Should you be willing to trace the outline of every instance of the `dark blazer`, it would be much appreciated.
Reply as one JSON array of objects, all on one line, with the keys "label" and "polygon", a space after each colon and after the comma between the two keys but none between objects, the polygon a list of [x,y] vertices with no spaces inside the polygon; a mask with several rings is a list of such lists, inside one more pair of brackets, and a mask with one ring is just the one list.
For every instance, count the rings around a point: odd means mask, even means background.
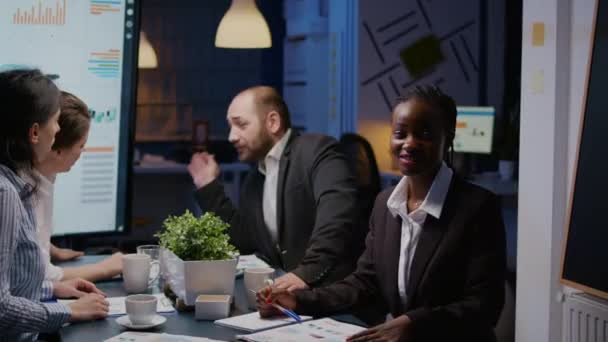
[{"label": "dark blazer", "polygon": [[[364,246],[352,243],[365,240],[366,229],[356,224],[356,191],[353,177],[343,156],[336,151],[337,143],[334,138],[318,135],[301,135],[293,130],[280,161],[277,195],[277,224],[280,242],[274,246],[263,218],[263,189],[265,176],[259,172],[257,165],[249,172],[241,187],[239,210],[225,195],[222,184],[217,180],[198,190],[195,195],[202,210],[214,212],[230,224],[229,234],[232,242],[243,254],[258,253],[267,259],[272,265],[294,273],[311,286],[328,283],[342,279],[353,271]],[[359,245],[361,248],[352,248],[352,245]]]},{"label": "dark blazer", "polygon": [[503,305],[506,270],[506,252],[505,235],[500,206],[497,196],[479,187],[466,182],[454,176],[448,192],[440,218],[436,219],[429,214],[424,223],[410,271],[410,280],[407,285],[408,303],[404,307],[398,293],[398,273],[401,226],[401,219],[393,217],[387,207],[386,202],[394,188],[388,189],[378,195],[370,221],[370,229],[366,241],[366,249],[359,260],[356,271],[344,280],[329,286],[309,291],[297,292],[297,311],[304,314],[325,315],[350,311],[359,307],[381,306],[395,317],[406,313],[412,321],[414,341],[491,341],[495,339],[493,328],[497,321]]}]

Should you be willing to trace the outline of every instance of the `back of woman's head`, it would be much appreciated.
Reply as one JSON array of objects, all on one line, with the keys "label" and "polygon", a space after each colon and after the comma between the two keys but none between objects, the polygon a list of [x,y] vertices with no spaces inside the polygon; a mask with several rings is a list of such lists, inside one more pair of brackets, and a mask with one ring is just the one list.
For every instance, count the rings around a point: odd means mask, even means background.
[{"label": "back of woman's head", "polygon": [[68,92],[62,91],[60,104],[61,112],[58,122],[61,129],[55,136],[55,141],[52,147],[53,150],[57,150],[70,148],[80,141],[87,133],[89,131],[91,118],[86,104],[76,96]]},{"label": "back of woman's head", "polygon": [[59,98],[60,92],[54,83],[37,69],[31,70],[13,70],[0,73],[0,132],[0,163],[17,172],[23,169],[28,171],[32,168],[35,156],[29,138],[29,130],[36,123],[41,126],[47,123],[50,118],[59,110]]}]

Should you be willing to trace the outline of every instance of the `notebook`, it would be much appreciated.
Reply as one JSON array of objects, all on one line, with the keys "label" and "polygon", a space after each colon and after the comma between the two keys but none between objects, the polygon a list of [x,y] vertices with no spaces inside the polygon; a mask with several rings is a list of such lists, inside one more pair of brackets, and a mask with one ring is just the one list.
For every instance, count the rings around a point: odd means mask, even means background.
[{"label": "notebook", "polygon": [[247,335],[236,335],[237,339],[244,341],[257,342],[343,342],[346,338],[367,328],[336,321],[330,318],[325,318],[281,327],[274,329],[262,331]]},{"label": "notebook", "polygon": [[[113,316],[126,315],[125,297],[109,297],[105,299],[110,303],[108,315]],[[157,307],[157,313],[170,313],[175,312],[175,308],[172,305],[171,301],[163,294],[153,294],[158,298]],[[59,299],[58,302],[67,305],[76,301],[77,300],[67,300]]]},{"label": "notebook", "polygon": [[[226,318],[214,321],[215,324],[226,327],[249,332],[255,332],[297,323],[294,319],[284,316],[280,316],[269,318],[261,318],[258,312],[254,312],[248,314]],[[313,318],[310,316],[300,316],[303,321],[307,321]]]}]

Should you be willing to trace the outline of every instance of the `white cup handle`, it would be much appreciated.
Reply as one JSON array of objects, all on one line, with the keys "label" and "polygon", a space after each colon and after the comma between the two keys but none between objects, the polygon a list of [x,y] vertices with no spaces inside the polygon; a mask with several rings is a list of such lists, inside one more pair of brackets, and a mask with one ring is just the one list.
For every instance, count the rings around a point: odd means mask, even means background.
[{"label": "white cup handle", "polygon": [[154,260],[150,262],[150,271],[151,273],[153,269],[156,269],[155,273],[156,273],[154,277],[151,279],[149,279],[148,286],[150,286],[158,280],[160,275],[160,265],[159,261]]}]

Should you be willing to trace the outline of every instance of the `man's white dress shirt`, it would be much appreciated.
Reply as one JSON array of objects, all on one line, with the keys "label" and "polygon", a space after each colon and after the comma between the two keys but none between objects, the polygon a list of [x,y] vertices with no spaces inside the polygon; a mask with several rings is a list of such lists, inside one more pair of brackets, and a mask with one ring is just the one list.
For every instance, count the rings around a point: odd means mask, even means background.
[{"label": "man's white dress shirt", "polygon": [[278,176],[280,160],[291,133],[291,129],[289,129],[283,136],[271,149],[259,164],[259,171],[265,175],[263,194],[263,214],[265,223],[270,233],[274,245],[276,245],[278,241],[277,212],[277,198]]}]

